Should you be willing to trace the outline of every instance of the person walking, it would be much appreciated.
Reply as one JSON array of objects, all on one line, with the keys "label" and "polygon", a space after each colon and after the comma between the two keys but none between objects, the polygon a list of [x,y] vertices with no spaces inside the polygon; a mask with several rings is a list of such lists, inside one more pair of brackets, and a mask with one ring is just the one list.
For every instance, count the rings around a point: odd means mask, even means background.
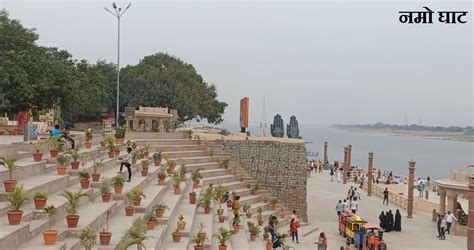
[{"label": "person walking", "polygon": [[346,199],[344,199],[341,206],[342,210],[342,214],[343,213],[348,210],[349,210],[349,207],[347,203]]},{"label": "person walking", "polygon": [[394,225],[394,216],[391,210],[390,209],[386,215],[387,217],[387,230],[388,228],[387,232],[389,232],[393,231]]},{"label": "person walking", "polygon": [[292,218],[290,224],[290,231],[292,236],[292,240],[294,244],[296,238],[296,243],[299,243],[298,234],[298,230],[299,226],[297,221],[296,218]]},{"label": "person walking", "polygon": [[437,228],[438,234],[437,238],[440,238],[442,233],[441,232],[441,227],[442,215],[440,214],[438,214],[437,223]]},{"label": "person walking", "polygon": [[397,210],[396,208],[395,220],[394,227],[394,231],[401,232],[401,215],[398,208]]},{"label": "person walking", "polygon": [[334,176],[334,170],[331,166],[330,170],[331,182],[333,182]]},{"label": "person walking", "polygon": [[122,172],[123,166],[126,166],[128,173],[128,178],[127,182],[131,182],[132,171],[131,170],[131,162],[130,164],[132,148],[130,147],[128,147],[127,150],[127,154],[124,156],[119,158],[120,161],[121,159],[120,168],[120,169],[118,173],[121,174]]},{"label": "person walking", "polygon": [[384,197],[383,200],[383,204],[387,203],[385,204],[388,206],[389,193],[388,188],[385,188],[384,192],[383,193]]},{"label": "person walking", "polygon": [[318,246],[317,250],[327,250],[327,239],[324,232],[321,232],[320,234],[317,242],[314,243],[318,245]]},{"label": "person walking", "polygon": [[357,214],[356,213],[358,209],[358,206],[357,197],[354,197],[354,199],[350,204],[351,207],[350,208],[353,214]]},{"label": "person walking", "polygon": [[350,202],[352,199],[353,190],[353,186],[351,186],[349,190],[348,189],[347,198]]},{"label": "person walking", "polygon": [[335,208],[338,216],[339,218],[339,216],[343,211],[343,204],[340,199],[336,206],[336,208]]},{"label": "person walking", "polygon": [[447,216],[446,214],[447,229],[446,227],[447,234],[450,234],[450,229],[453,222],[453,220],[457,221],[457,219],[451,211],[448,211]]},{"label": "person walking", "polygon": [[445,240],[445,232],[447,224],[445,216],[442,216],[441,220],[440,229],[441,233],[440,240]]},{"label": "person walking", "polygon": [[381,228],[385,230],[386,230],[385,218],[385,214],[383,210],[379,216],[379,224],[380,228]]},{"label": "person walking", "polygon": [[[236,219],[239,217],[240,201],[239,203],[240,197],[241,196],[236,196],[232,203],[232,210],[234,215],[234,219]],[[235,225],[235,220],[234,220],[233,225]]]}]

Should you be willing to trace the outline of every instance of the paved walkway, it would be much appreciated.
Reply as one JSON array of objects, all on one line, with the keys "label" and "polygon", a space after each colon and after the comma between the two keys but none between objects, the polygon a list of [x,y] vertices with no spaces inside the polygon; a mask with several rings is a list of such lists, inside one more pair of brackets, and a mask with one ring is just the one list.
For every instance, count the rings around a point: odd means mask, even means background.
[{"label": "paved walkway", "polygon": [[[398,208],[402,214],[402,232],[392,232],[384,234],[384,238],[390,250],[400,249],[401,250],[441,249],[445,250],[466,249],[467,238],[453,235],[446,235],[446,240],[442,241],[436,238],[437,232],[435,223],[431,221],[431,215],[425,213],[415,214],[413,219],[406,219],[406,210],[400,208],[392,205],[386,206],[382,206],[382,199],[373,196],[368,198],[365,191],[360,191],[361,199],[359,203],[359,215],[370,223],[377,224],[379,223],[378,217],[382,209],[386,211],[390,209],[394,212]],[[330,177],[328,173],[318,174],[313,172],[308,180],[308,199],[309,226],[300,229],[300,236],[313,229],[319,227],[318,231],[300,239],[301,244],[294,244],[295,249],[316,249],[314,242],[321,231],[325,232],[328,238],[328,249],[333,249],[337,250],[345,243],[345,239],[340,236],[338,232],[337,217],[335,210],[335,205],[339,199],[344,199],[351,184],[339,184],[336,182],[330,182]],[[286,242],[290,243],[291,239]]]}]

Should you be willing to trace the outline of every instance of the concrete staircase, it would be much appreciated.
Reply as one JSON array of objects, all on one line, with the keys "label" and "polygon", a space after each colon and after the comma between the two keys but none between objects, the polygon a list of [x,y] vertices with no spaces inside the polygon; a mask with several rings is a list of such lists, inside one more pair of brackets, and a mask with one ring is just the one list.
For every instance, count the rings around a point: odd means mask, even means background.
[{"label": "concrete staircase", "polygon": [[[80,190],[78,171],[68,168],[67,175],[57,175],[56,170],[58,163],[48,155],[44,155],[42,161],[34,163],[31,153],[23,150],[18,152],[17,167],[13,174],[19,185],[24,185],[30,199],[22,209],[24,212],[22,222],[17,226],[8,225],[7,216],[8,206],[7,201],[8,193],[0,191],[0,249],[81,249],[78,233],[87,226],[99,231],[105,228],[107,212],[111,214],[109,218],[109,230],[113,235],[109,245],[101,246],[98,240],[94,249],[117,249],[126,230],[130,228],[135,219],[151,211],[156,204],[165,203],[169,208],[163,217],[158,219],[158,225],[152,230],[147,231],[148,238],[145,242],[147,249],[194,249],[192,240],[201,223],[205,224],[205,231],[209,240],[205,243],[206,249],[217,249],[217,241],[211,237],[219,227],[232,228],[232,211],[223,203],[225,223],[219,223],[216,211],[219,205],[213,203],[211,214],[205,214],[202,208],[190,203],[188,194],[194,189],[187,173],[187,181],[181,184],[181,195],[175,195],[170,177],[166,177],[166,185],[158,186],[157,173],[166,169],[165,162],[158,166],[150,164],[148,176],[141,176],[141,159],[133,167],[132,182],[126,182],[121,194],[113,194],[110,202],[102,202],[100,198],[100,183],[92,183],[88,189],[82,190],[97,199],[91,201],[86,198],[81,199],[78,210],[80,218],[77,228],[67,228],[65,216],[66,200],[58,194],[65,190],[76,191]],[[202,187],[193,190],[197,193],[197,201],[210,184],[227,186],[228,190],[241,196],[241,204],[251,204],[252,218],[248,219],[242,214],[241,231],[232,237],[228,249],[264,249],[265,245],[261,235],[256,241],[250,241],[246,220],[257,222],[255,217],[258,207],[263,207],[264,226],[270,215],[278,215],[280,229],[289,224],[290,212],[279,203],[277,211],[272,211],[269,204],[264,202],[263,196],[270,193],[265,190],[259,190],[259,195],[252,195],[248,185],[256,182],[244,172],[222,168],[216,159],[225,156],[223,152],[211,157],[205,145],[193,140],[179,138],[171,139],[135,140],[139,147],[147,143],[151,145],[149,160],[153,152],[157,151],[177,162],[175,171],[179,171],[181,164],[185,164],[188,170],[202,169]],[[101,178],[112,178],[118,174],[119,162],[116,157],[111,159],[108,158],[106,149],[97,144],[90,149],[80,149],[79,153],[85,156],[79,170],[93,171],[93,158],[102,158],[104,165],[100,170]],[[146,198],[142,200],[140,206],[136,206],[134,216],[125,216],[125,193],[136,187],[142,188]],[[48,194],[47,204],[57,206],[57,214],[50,218],[41,210],[35,209],[31,197],[38,190]],[[53,246],[44,246],[42,231],[50,226],[59,231],[58,242]],[[176,228],[177,217],[183,215],[187,223],[179,243],[172,242],[171,234]],[[8,172],[0,166],[0,180],[8,179]],[[285,219],[280,219],[280,208],[284,211]],[[125,143],[122,147],[121,155],[125,154]],[[242,174],[245,178],[243,182],[238,179]],[[125,179],[127,174],[124,170],[122,174]]]}]

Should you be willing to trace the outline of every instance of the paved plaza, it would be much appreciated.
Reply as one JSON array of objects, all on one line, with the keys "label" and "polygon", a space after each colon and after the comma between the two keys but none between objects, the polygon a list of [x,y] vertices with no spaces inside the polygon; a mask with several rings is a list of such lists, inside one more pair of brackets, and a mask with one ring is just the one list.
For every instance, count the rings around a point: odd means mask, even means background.
[{"label": "paved plaza", "polygon": [[[382,199],[373,196],[367,198],[366,191],[359,191],[361,197],[358,214],[370,223],[377,224],[379,223],[378,217],[383,208],[384,211],[391,209],[393,213],[398,208],[402,214],[402,232],[392,232],[384,234],[384,238],[390,250],[395,249],[405,250],[416,249],[447,249],[451,250],[458,249],[466,249],[467,238],[453,235],[446,235],[446,240],[442,241],[437,239],[436,223],[431,222],[431,215],[426,213],[419,213],[415,214],[413,219],[406,219],[406,210],[400,208],[392,205],[386,206],[382,206]],[[328,249],[338,249],[345,243],[345,239],[338,234],[337,218],[335,207],[338,200],[344,198],[348,190],[352,184],[345,184],[330,181],[330,177],[328,173],[319,174],[313,172],[308,180],[308,212],[310,226],[301,228],[300,232],[300,236],[313,229],[319,227],[318,231],[300,239],[300,244],[291,245],[298,249],[316,249],[314,242],[321,231],[325,232],[328,238]],[[287,242],[291,243],[291,239]]]}]

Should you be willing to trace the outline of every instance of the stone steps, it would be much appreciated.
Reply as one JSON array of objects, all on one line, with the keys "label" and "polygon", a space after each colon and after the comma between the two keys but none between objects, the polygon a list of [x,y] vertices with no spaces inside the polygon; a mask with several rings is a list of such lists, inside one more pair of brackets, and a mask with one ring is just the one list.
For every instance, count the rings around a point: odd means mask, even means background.
[{"label": "stone steps", "polygon": [[[146,140],[146,143],[151,145],[152,146],[163,146],[176,145],[180,146],[185,145],[198,145],[198,143],[196,140],[182,139],[159,139],[157,140]],[[138,142],[140,141],[138,140],[134,140]]]},{"label": "stone steps", "polygon": [[166,155],[167,155],[171,158],[179,159],[182,158],[204,157],[209,157],[209,153],[207,151],[201,150],[197,150],[195,151],[179,151],[161,152]]},{"label": "stone steps", "polygon": [[221,176],[217,176],[213,177],[203,178],[202,181],[203,185],[207,185],[211,183],[217,184],[220,183],[234,182],[238,180],[238,177],[230,174],[230,175]]},{"label": "stone steps", "polygon": [[215,168],[217,169],[205,169],[201,171],[200,172],[203,178],[216,177],[218,177],[227,175],[231,175],[231,170],[227,169],[219,168]]},{"label": "stone steps", "polygon": [[151,148],[156,149],[154,150],[162,153],[165,154],[169,152],[188,151],[199,151],[203,150],[204,151],[206,150],[206,146],[202,145],[192,144],[188,145],[151,145]]},{"label": "stone steps", "polygon": [[200,156],[202,157],[197,157],[179,158],[172,158],[176,163],[178,165],[186,164],[186,165],[190,164],[207,163],[216,163],[216,161],[214,158],[207,156]]}]

